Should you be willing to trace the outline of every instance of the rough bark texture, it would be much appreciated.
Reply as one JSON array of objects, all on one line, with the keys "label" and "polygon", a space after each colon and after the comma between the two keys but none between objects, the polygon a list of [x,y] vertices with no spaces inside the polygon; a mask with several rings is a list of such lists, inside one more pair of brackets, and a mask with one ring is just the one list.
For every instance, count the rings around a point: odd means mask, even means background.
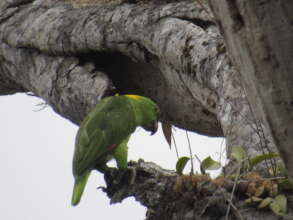
[{"label": "rough bark texture", "polygon": [[[29,92],[44,99],[56,112],[78,124],[101,97],[117,93],[134,93],[148,96],[157,102],[162,112],[161,120],[185,129],[210,136],[226,136],[228,157],[233,146],[240,145],[244,147],[250,156],[276,150],[266,127],[261,124],[248,103],[246,94],[253,95],[252,102],[254,109],[255,86],[249,91],[244,92],[239,75],[227,55],[223,39],[211,15],[198,4],[192,1],[169,2],[165,1],[146,1],[111,5],[81,8],[74,8],[67,2],[52,0],[37,1],[27,0],[1,0],[0,5],[0,94],[5,95],[20,92]],[[105,174],[108,186],[106,190],[113,201],[117,201],[131,194],[149,208],[148,219],[221,219],[226,212],[227,205],[219,206],[219,213],[214,216],[206,210],[218,205],[224,197],[215,198],[215,202],[210,206],[206,203],[215,195],[206,194],[207,198],[187,193],[169,195],[177,177],[156,167],[151,171],[146,168],[139,168],[137,177],[142,177],[146,185],[136,184],[135,194],[129,185],[111,188],[117,179],[115,172]],[[231,32],[223,31],[238,69],[245,75],[246,69],[242,70],[242,59],[238,58],[233,42],[240,41],[236,31],[232,33],[236,40],[226,36]],[[252,208],[245,214],[238,216],[236,210],[230,219],[253,216],[270,219],[278,219],[270,213],[263,213]],[[234,15],[222,10],[221,2],[233,5],[236,1],[210,1],[218,17],[225,21],[220,15],[225,12],[232,20]],[[245,67],[252,73],[256,68],[260,75],[262,68],[256,59]],[[254,52],[248,43],[236,48],[246,51],[243,56]],[[283,65],[287,65],[289,61],[283,60],[273,67],[285,72]],[[288,123],[292,118],[292,112],[289,106],[282,102],[279,106],[288,107],[287,115]],[[268,99],[262,105],[264,118],[268,118],[265,103],[276,103]],[[287,123],[280,132],[290,134],[290,128]],[[279,52],[268,58],[288,55],[279,53],[282,49],[275,45]],[[269,95],[261,92],[258,97],[265,98]],[[275,126],[275,118],[266,121]],[[277,117],[277,107],[271,116]],[[280,95],[286,95],[281,91],[272,89],[268,91],[279,91]],[[280,84],[287,81],[278,78]],[[268,66],[267,56],[263,62]],[[199,217],[198,210],[204,210]],[[281,147],[281,152],[287,152]],[[285,118],[277,123],[284,122]],[[174,203],[169,202],[174,199]]]},{"label": "rough bark texture", "polygon": [[[269,211],[258,209],[256,204],[248,206],[243,201],[248,197],[245,193],[251,180],[247,181],[243,181],[236,184],[234,196],[232,201],[233,207],[228,218],[226,218],[227,210],[230,203],[231,193],[234,185],[234,181],[229,180],[219,183],[221,181],[212,181],[206,176],[201,175],[195,176],[179,176],[173,171],[165,170],[153,163],[141,161],[137,163],[130,163],[129,166],[133,169],[128,172],[119,171],[116,169],[109,169],[104,176],[108,187],[103,189],[111,199],[111,203],[115,203],[120,202],[127,197],[134,196],[137,201],[148,208],[147,217],[148,220],[220,220],[229,219],[233,220],[238,219],[264,219],[268,220],[287,219],[293,219],[292,213],[288,213],[287,215],[282,217],[274,215]],[[288,206],[292,208],[293,197],[288,192]],[[133,170],[135,170],[135,177],[133,182]],[[117,176],[123,176],[117,182]]]},{"label": "rough bark texture", "polygon": [[241,74],[247,95],[252,106],[257,115],[261,118],[268,128],[273,140],[278,148],[292,177],[293,175],[293,165],[291,158],[293,151],[292,145],[293,141],[293,66],[292,58],[293,56],[293,35],[292,16],[293,2],[289,0],[258,0],[254,1],[234,0],[209,0],[225,38],[232,59]]},{"label": "rough bark texture", "polygon": [[[95,65],[95,68],[105,73],[109,76],[119,92],[127,92],[143,94],[149,96],[158,102],[164,114],[164,119],[172,122],[176,125],[205,134],[213,136],[219,136],[223,134],[216,114],[216,106],[217,94],[202,83],[210,82],[204,73],[216,67],[216,46],[222,41],[213,23],[209,22],[203,12],[199,10],[193,2],[183,2],[164,5],[143,5],[125,4],[118,7],[75,9],[67,5],[58,5],[50,7],[28,3],[21,8],[17,7],[2,19],[7,19],[0,28],[2,41],[6,47],[36,49],[42,53],[51,55],[70,56],[78,57],[79,63],[78,67],[89,62]],[[188,58],[189,54],[195,54],[196,56]],[[5,74],[10,75],[11,68]],[[27,62],[26,55],[22,59]],[[205,65],[197,65],[201,61]],[[190,117],[197,114],[198,118]],[[35,92],[30,88],[26,88],[30,91]],[[214,32],[209,35],[209,30]]]}]

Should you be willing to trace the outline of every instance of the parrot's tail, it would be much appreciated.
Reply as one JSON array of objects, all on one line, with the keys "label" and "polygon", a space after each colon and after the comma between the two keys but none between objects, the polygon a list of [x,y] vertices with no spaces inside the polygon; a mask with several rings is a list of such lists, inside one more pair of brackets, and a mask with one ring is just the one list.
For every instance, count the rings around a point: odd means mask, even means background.
[{"label": "parrot's tail", "polygon": [[81,176],[77,177],[75,180],[73,191],[72,199],[71,203],[74,207],[75,206],[79,203],[84,190],[86,184],[89,176],[90,174],[90,172],[87,172]]}]

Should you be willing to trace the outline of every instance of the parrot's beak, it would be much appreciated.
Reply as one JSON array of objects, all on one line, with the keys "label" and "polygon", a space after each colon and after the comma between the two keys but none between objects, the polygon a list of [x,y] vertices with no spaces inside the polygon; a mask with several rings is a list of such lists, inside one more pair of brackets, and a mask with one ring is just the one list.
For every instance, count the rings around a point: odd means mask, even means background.
[{"label": "parrot's beak", "polygon": [[153,127],[152,125],[151,135],[155,134],[157,132],[158,128],[158,121],[155,121],[152,123]]},{"label": "parrot's beak", "polygon": [[141,126],[146,130],[151,132],[151,135],[155,134],[157,132],[158,128],[158,121],[154,120],[156,121],[152,121],[150,124]]}]

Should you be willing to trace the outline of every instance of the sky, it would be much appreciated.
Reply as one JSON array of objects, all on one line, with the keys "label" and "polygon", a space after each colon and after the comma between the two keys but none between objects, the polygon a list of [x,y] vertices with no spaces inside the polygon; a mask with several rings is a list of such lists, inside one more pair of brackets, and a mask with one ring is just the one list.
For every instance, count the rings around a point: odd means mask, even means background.
[{"label": "sky", "polygon": [[[0,96],[0,135],[1,139],[0,150],[0,219],[11,220],[50,220],[54,219],[87,220],[107,219],[112,220],[126,216],[128,220],[144,220],[146,209],[131,197],[118,204],[110,205],[109,200],[103,191],[96,189],[100,186],[105,186],[103,175],[97,172],[92,172],[81,201],[77,208],[70,205],[73,185],[72,167],[71,168],[75,137],[78,127],[66,119],[59,116],[48,106],[44,108],[43,100],[23,94]],[[170,149],[163,136],[161,130],[152,136],[139,127],[131,137],[129,144],[129,160],[136,160],[142,158],[146,161],[152,161],[167,169],[175,169],[177,158],[174,146]],[[222,138],[211,138],[188,132],[193,153],[197,155],[201,160],[209,156],[224,163],[224,142]],[[185,131],[177,128],[174,134],[180,156],[189,156],[188,143]],[[184,173],[188,173],[190,168],[187,166]],[[198,163],[194,161],[196,168]],[[114,166],[115,162],[109,164]]]}]

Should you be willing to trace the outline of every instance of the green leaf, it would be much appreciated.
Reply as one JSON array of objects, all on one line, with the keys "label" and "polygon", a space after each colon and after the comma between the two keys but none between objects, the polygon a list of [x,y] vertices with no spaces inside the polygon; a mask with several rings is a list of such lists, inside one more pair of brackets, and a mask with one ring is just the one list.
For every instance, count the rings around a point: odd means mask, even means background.
[{"label": "green leaf", "polygon": [[244,161],[248,157],[246,151],[240,146],[233,146],[232,148],[231,157],[233,157],[236,161],[240,163]]},{"label": "green leaf", "polygon": [[259,209],[268,207],[272,202],[274,200],[270,197],[266,197],[268,198],[263,199],[258,206]]},{"label": "green leaf", "polygon": [[279,163],[277,166],[278,174],[279,176],[283,176],[288,177],[288,171],[283,164]]},{"label": "green leaf", "polygon": [[285,195],[279,195],[277,196],[276,196],[270,204],[270,209],[277,215],[284,215],[287,211],[287,199]]},{"label": "green leaf", "polygon": [[180,175],[182,174],[183,170],[185,167],[187,163],[190,159],[191,158],[187,157],[183,156],[184,157],[180,157],[177,162],[176,165],[176,172]]},{"label": "green leaf", "polygon": [[221,164],[217,161],[213,160],[210,156],[206,158],[202,161],[201,166],[201,170],[203,169],[204,171],[209,170],[216,170],[220,168],[221,168]]},{"label": "green leaf", "polygon": [[292,190],[293,188],[293,182],[291,177],[289,177],[283,180],[280,180],[278,183],[279,188],[281,191],[284,190]]},{"label": "green leaf", "polygon": [[281,156],[277,153],[267,153],[269,154],[264,154],[258,155],[251,159],[250,162],[250,169],[251,169],[258,164],[263,161],[269,159],[276,157],[277,157]]}]

